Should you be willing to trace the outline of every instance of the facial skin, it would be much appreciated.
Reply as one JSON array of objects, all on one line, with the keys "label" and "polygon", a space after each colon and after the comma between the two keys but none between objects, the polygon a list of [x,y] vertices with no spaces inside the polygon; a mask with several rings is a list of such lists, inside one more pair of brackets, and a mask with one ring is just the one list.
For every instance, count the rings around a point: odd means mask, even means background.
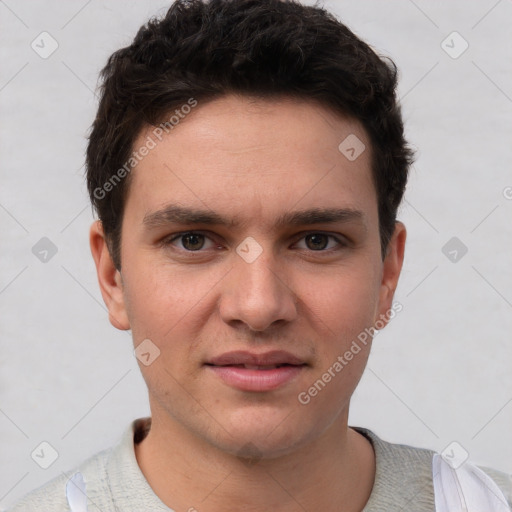
[{"label": "facial skin", "polygon": [[[136,450],[137,460],[150,485],[163,502],[179,511],[194,506],[200,511],[257,510],[340,510],[333,498],[345,500],[346,510],[361,510],[369,497],[374,477],[374,453],[368,441],[347,426],[350,398],[366,366],[370,342],[305,406],[297,400],[347,350],[358,335],[389,312],[402,264],[406,234],[404,225],[398,222],[384,263],[381,258],[377,198],[370,171],[371,143],[362,126],[314,103],[295,100],[258,100],[237,96],[228,96],[198,106],[134,168],[122,225],[121,272],[114,270],[99,222],[92,225],[90,239],[102,293],[114,327],[132,330],[135,347],[148,338],[161,352],[149,367],[138,362],[148,387],[152,417],[152,430]],[[234,349],[260,354],[275,350],[288,351],[306,363],[294,378],[272,391],[244,391],[228,385],[204,363]],[[227,218],[231,225],[168,223],[150,226],[143,220],[169,205],[203,210]],[[345,221],[277,226],[277,221],[283,214],[312,209],[347,209],[361,213]],[[355,161],[349,161],[337,148],[349,134],[355,134],[367,148]],[[263,250],[253,262],[247,262],[236,250],[250,236]],[[142,146],[153,127],[142,131],[133,149]],[[198,237],[169,239],[192,230]],[[253,455],[259,460],[251,466],[241,459]]]}]

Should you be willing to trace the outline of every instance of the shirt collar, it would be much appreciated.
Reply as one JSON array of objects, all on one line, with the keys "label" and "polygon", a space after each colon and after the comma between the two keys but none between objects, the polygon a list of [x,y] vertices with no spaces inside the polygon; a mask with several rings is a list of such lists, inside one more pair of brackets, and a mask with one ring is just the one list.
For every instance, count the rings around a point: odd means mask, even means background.
[{"label": "shirt collar", "polygon": [[[374,483],[368,502],[362,512],[378,512],[382,510],[409,510],[413,502],[416,510],[424,510],[416,505],[423,505],[425,510],[434,510],[434,497],[431,470],[431,462],[434,451],[416,448],[409,446],[390,443],[382,440],[371,430],[360,427],[350,427],[368,439],[372,444],[376,459],[376,471]],[[137,463],[134,444],[143,440],[149,430],[151,417],[135,419],[125,430],[120,443],[114,447],[107,463],[107,474],[108,482],[116,508],[123,511],[151,510],[157,512],[174,512],[159,499],[150,486]]]}]

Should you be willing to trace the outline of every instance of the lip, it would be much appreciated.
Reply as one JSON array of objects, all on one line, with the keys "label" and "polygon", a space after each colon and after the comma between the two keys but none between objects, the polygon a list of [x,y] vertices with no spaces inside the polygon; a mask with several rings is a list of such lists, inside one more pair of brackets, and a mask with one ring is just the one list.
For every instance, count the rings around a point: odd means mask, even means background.
[{"label": "lip", "polygon": [[[242,351],[234,351],[225,353],[210,360],[204,365],[228,385],[242,391],[262,392],[274,390],[285,385],[303,372],[307,365],[302,359],[290,353],[283,351],[273,351],[259,354]],[[275,366],[284,365],[269,369],[253,367]],[[251,368],[246,368],[242,366],[247,365]]]},{"label": "lip", "polygon": [[306,364],[304,360],[288,352],[277,350],[258,354],[245,351],[236,351],[228,352],[212,358],[206,364],[217,366],[245,365],[260,366],[268,366],[284,364],[293,365],[301,365]]}]

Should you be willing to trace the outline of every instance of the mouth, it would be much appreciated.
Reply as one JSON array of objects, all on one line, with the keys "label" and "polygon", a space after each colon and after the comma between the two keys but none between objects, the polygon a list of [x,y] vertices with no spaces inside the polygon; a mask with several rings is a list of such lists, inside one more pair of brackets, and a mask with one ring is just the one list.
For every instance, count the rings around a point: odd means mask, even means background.
[{"label": "mouth", "polygon": [[219,365],[212,365],[207,363],[208,366],[224,367],[241,368],[252,370],[272,370],[277,368],[281,368],[287,366],[300,366],[298,365],[293,365],[286,363],[274,365],[259,365],[241,364]]},{"label": "mouth", "polygon": [[285,365],[296,366],[306,364],[304,359],[289,352],[277,350],[258,354],[246,351],[235,351],[227,352],[209,359],[205,364],[215,366],[230,366],[272,368]]},{"label": "mouth", "polygon": [[260,392],[271,391],[284,386],[297,377],[308,365],[304,360],[288,352],[276,351],[259,354],[239,351],[226,353],[211,359],[204,365],[226,384],[231,387],[243,391]]}]

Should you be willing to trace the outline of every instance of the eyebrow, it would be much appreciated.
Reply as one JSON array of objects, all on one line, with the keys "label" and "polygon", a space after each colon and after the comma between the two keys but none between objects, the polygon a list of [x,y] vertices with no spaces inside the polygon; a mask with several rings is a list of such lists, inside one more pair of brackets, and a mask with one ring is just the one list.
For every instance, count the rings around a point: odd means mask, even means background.
[{"label": "eyebrow", "polygon": [[[143,219],[143,225],[149,229],[161,227],[171,224],[180,224],[185,225],[202,224],[214,226],[236,227],[242,224],[237,218],[231,220],[223,217],[214,211],[173,205],[168,205],[156,212],[148,212]],[[366,228],[365,216],[362,211],[351,208],[313,208],[309,209],[287,212],[279,216],[275,224],[275,228],[282,228],[286,226],[296,226],[318,224],[327,224],[357,222],[361,223]]]}]

